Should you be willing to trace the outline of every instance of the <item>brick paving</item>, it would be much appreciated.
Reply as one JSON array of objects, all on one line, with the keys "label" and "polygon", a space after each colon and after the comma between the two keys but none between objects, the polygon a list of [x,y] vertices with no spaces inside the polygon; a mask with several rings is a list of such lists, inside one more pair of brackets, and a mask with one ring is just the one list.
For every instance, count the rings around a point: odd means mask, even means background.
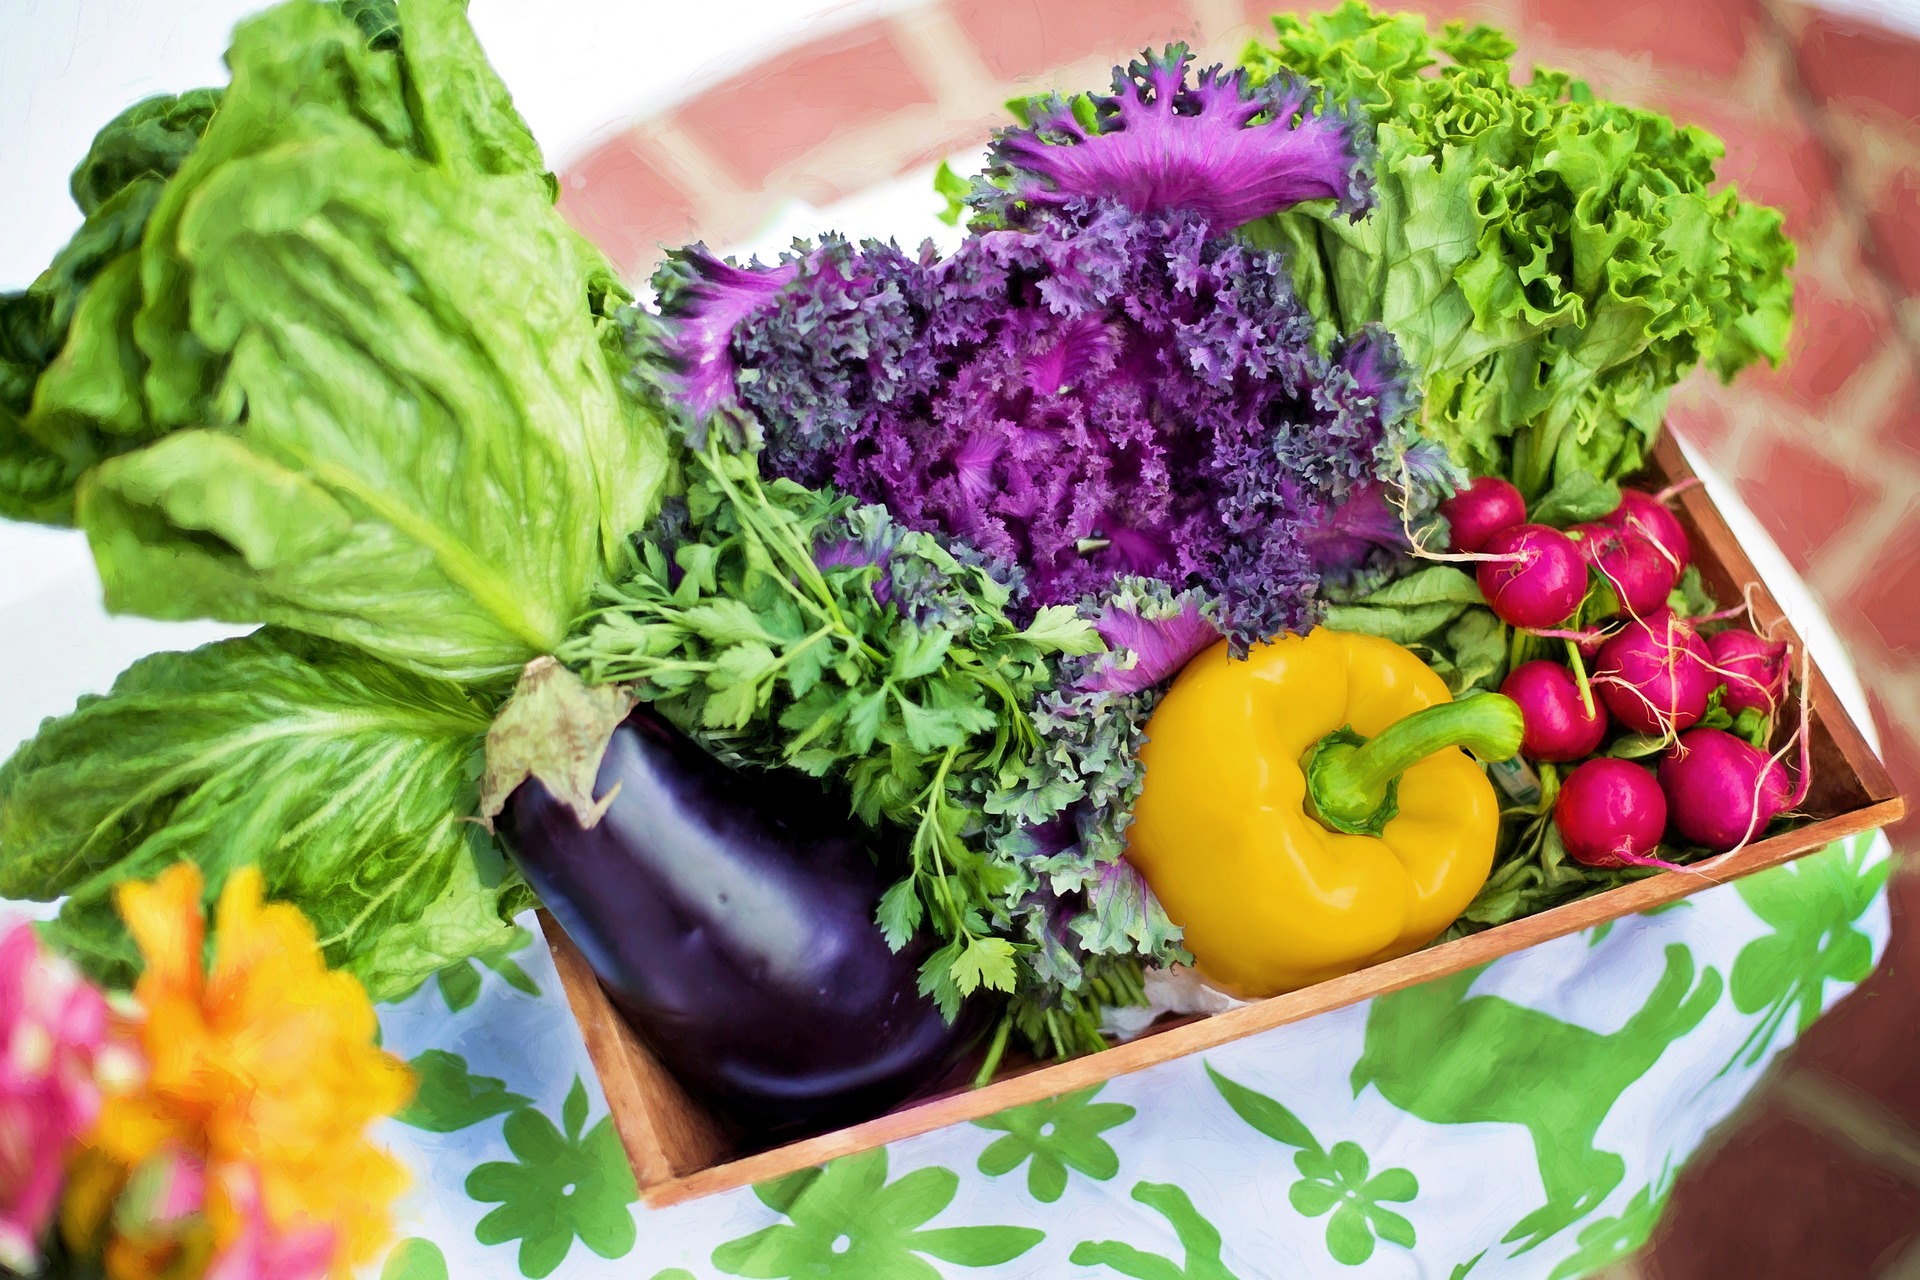
[{"label": "brick paving", "polygon": [[[1908,795],[1920,797],[1920,40],[1785,0],[1414,0],[1390,7],[1499,23],[1522,41],[1522,59],[1577,71],[1610,96],[1654,106],[1717,133],[1728,145],[1720,176],[1783,210],[1801,249],[1793,357],[1781,371],[1749,373],[1728,388],[1699,375],[1676,392],[1669,422],[1737,486],[1833,617],[1871,694],[1890,769]],[[564,167],[561,206],[634,279],[646,275],[663,244],[697,237],[720,243],[749,233],[782,195],[823,203],[979,142],[1009,96],[1106,84],[1110,65],[1146,43],[1184,38],[1208,57],[1231,58],[1275,8],[1328,8],[1289,0],[923,0],[778,56],[599,143]],[[1646,1280],[1900,1280],[1920,1277],[1920,865],[1894,879],[1895,941],[1876,975],[1806,1036],[1711,1150],[1687,1169],[1650,1250],[1608,1276]],[[1895,848],[1920,858],[1920,817],[1895,832]]]}]

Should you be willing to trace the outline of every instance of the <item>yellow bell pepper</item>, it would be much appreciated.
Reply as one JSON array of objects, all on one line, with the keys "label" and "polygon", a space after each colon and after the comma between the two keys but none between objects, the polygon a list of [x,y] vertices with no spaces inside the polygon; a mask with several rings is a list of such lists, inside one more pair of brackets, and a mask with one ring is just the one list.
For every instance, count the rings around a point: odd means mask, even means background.
[{"label": "yellow bell pepper", "polygon": [[1500,810],[1492,785],[1462,745],[1488,760],[1507,760],[1520,748],[1520,708],[1495,693],[1453,702],[1443,681],[1412,652],[1385,639],[1323,628],[1258,647],[1244,660],[1231,658],[1224,641],[1192,660],[1148,720],[1143,787],[1129,834],[1128,858],[1149,882],[1207,979],[1245,998],[1279,994],[1415,950],[1442,932],[1470,902],[1490,873]]}]

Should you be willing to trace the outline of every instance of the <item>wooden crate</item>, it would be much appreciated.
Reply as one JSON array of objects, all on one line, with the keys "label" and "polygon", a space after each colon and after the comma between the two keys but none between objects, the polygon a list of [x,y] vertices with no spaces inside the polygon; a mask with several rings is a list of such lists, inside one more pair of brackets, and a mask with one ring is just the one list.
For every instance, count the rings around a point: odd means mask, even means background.
[{"label": "wooden crate", "polygon": [[[1836,840],[1898,821],[1905,809],[1886,772],[1816,666],[1811,675],[1813,785],[1804,809],[1816,819],[1795,831],[1754,843],[1704,874],[1664,873],[1529,917],[1217,1016],[1163,1021],[1137,1040],[1067,1063],[1016,1065],[985,1088],[963,1088],[904,1106],[880,1118],[761,1152],[740,1156],[706,1112],[662,1069],[609,1002],[579,951],[545,912],[541,918],[561,979],[647,1204],[664,1206],[770,1179],[833,1159],[1062,1094],[1481,964],[1538,943],[1636,913],[1824,848]],[[1714,596],[1731,603],[1751,590],[1757,628],[1787,627],[1780,610],[1703,487],[1695,486],[1678,498],[1679,516],[1692,541],[1695,561]],[[1645,479],[1658,487],[1693,475],[1676,445],[1663,435]]]}]

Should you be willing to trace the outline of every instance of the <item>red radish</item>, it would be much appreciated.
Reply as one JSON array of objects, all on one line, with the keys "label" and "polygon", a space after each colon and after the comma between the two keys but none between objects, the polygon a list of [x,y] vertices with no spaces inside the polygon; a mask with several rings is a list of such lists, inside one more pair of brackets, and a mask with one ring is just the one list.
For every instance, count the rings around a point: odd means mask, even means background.
[{"label": "red radish", "polygon": [[1789,672],[1789,653],[1787,643],[1768,640],[1748,630],[1733,628],[1715,633],[1706,640],[1717,677],[1725,683],[1722,706],[1733,716],[1751,707],[1768,716],[1775,714],[1785,699]]},{"label": "red radish", "polygon": [[1652,735],[1676,733],[1693,725],[1704,715],[1718,681],[1711,671],[1711,651],[1686,620],[1664,610],[1648,617],[1631,621],[1602,645],[1591,685],[1599,690],[1614,718],[1633,732]]},{"label": "red radish", "polygon": [[1637,532],[1663,550],[1677,574],[1690,563],[1691,553],[1689,540],[1678,520],[1656,496],[1638,490],[1622,489],[1620,505],[1604,519],[1603,523],[1630,532]]},{"label": "red radish", "polygon": [[1784,766],[1740,737],[1717,729],[1697,728],[1682,735],[1659,763],[1659,777],[1675,830],[1688,841],[1724,853],[1761,836],[1770,820],[1804,799],[1804,774],[1802,793],[1791,792]]},{"label": "red radish", "polygon": [[1513,558],[1481,561],[1477,571],[1478,584],[1494,613],[1513,626],[1533,628],[1554,626],[1573,613],[1586,593],[1588,582],[1587,567],[1577,544],[1565,534],[1546,525],[1520,524],[1494,533],[1482,547],[1483,553]]},{"label": "red radish", "polygon": [[1614,591],[1625,611],[1632,617],[1643,617],[1663,608],[1680,575],[1680,566],[1650,539],[1638,533],[1607,524],[1582,524],[1568,530],[1577,540],[1587,560]]},{"label": "red radish", "polygon": [[1526,512],[1523,496],[1513,484],[1496,477],[1482,475],[1441,504],[1440,512],[1450,522],[1452,550],[1459,552],[1479,552],[1493,534],[1525,522]]},{"label": "red radish", "polygon": [[1661,787],[1646,769],[1628,761],[1603,757],[1586,762],[1571,772],[1563,782],[1554,808],[1554,821],[1569,855],[1584,865],[1607,868],[1634,865],[1668,866],[1654,855],[1668,820],[1668,804]]},{"label": "red radish", "polygon": [[1499,691],[1521,707],[1524,726],[1522,753],[1530,759],[1552,762],[1569,762],[1590,755],[1598,748],[1610,723],[1604,706],[1597,698],[1589,714],[1574,675],[1562,664],[1543,659],[1526,662],[1510,672]]}]

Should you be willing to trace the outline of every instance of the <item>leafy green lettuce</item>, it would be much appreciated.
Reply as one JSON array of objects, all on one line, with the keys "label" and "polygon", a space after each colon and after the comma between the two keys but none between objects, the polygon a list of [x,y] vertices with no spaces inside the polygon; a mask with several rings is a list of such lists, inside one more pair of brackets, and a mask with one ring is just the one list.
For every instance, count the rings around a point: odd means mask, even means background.
[{"label": "leafy green lettuce", "polygon": [[508,944],[511,914],[531,900],[472,814],[489,714],[456,685],[407,673],[345,646],[269,627],[247,637],[145,658],[123,673],[107,696],[84,698],[73,713],[48,724],[0,770],[0,897],[67,900],[50,930],[55,943],[100,977],[125,981],[137,962],[112,907],[112,887],[126,879],[149,878],[182,857],[201,864],[211,896],[237,866],[260,865],[272,896],[296,902],[314,922],[330,962],[355,972],[377,999],[402,995],[449,963]]},{"label": "leafy green lettuce", "polygon": [[60,524],[73,522],[73,487],[84,471],[105,457],[137,447],[152,437],[139,386],[146,365],[130,335],[131,308],[139,302],[139,242],[162,188],[197,142],[219,100],[219,90],[203,89],[181,95],[150,98],[129,108],[103,128],[72,177],[71,190],[85,222],[45,271],[24,291],[0,295],[0,516]]},{"label": "leafy green lettuce", "polygon": [[[657,506],[670,454],[657,417],[620,392],[613,307],[626,300],[602,259],[553,210],[554,182],[454,0],[412,0],[400,11],[293,0],[241,24],[228,57],[234,78],[175,174],[146,198],[137,251],[116,256],[81,295],[62,348],[39,375],[25,425],[64,469],[21,467],[15,513],[64,516],[60,486],[77,477],[73,507],[94,548],[111,610],[277,624],[344,641],[422,673],[478,682],[503,678],[557,643],[630,534]],[[144,444],[134,451],[93,447],[100,436]]]},{"label": "leafy green lettuce", "polygon": [[1377,125],[1378,206],[1358,224],[1327,208],[1302,207],[1250,227],[1257,242],[1290,249],[1297,287],[1330,332],[1383,322],[1423,373],[1426,429],[1474,472],[1507,475],[1532,499],[1575,471],[1611,480],[1638,467],[1661,422],[1666,390],[1702,361],[1726,379],[1757,358],[1780,359],[1790,321],[1792,245],[1782,233],[1780,213],[1709,189],[1723,147],[1709,135],[1656,114],[1596,99],[1584,83],[1541,69],[1523,86],[1511,80],[1512,42],[1493,28],[1452,26],[1432,41],[1420,17],[1383,15],[1351,0],[1330,14],[1275,17],[1275,43],[1249,47],[1243,61],[1257,79],[1288,68],[1369,112]]},{"label": "leafy green lettuce", "polygon": [[66,901],[53,936],[98,973],[123,977],[133,958],[110,906],[113,885],[185,856],[207,869],[210,896],[232,867],[257,861],[274,893],[313,917],[329,952],[380,996],[401,995],[442,965],[503,948],[510,913],[531,901],[473,815],[486,724],[516,671],[558,643],[660,502],[676,457],[654,400],[621,380],[639,333],[605,261],[560,220],[538,150],[468,28],[460,0],[291,0],[237,27],[226,90],[142,104],[104,130],[73,184],[88,224],[32,290],[0,301],[0,512],[79,524],[88,534],[112,610],[269,624],[252,638],[137,663],[108,695],[50,723],[0,771],[0,895]]}]

